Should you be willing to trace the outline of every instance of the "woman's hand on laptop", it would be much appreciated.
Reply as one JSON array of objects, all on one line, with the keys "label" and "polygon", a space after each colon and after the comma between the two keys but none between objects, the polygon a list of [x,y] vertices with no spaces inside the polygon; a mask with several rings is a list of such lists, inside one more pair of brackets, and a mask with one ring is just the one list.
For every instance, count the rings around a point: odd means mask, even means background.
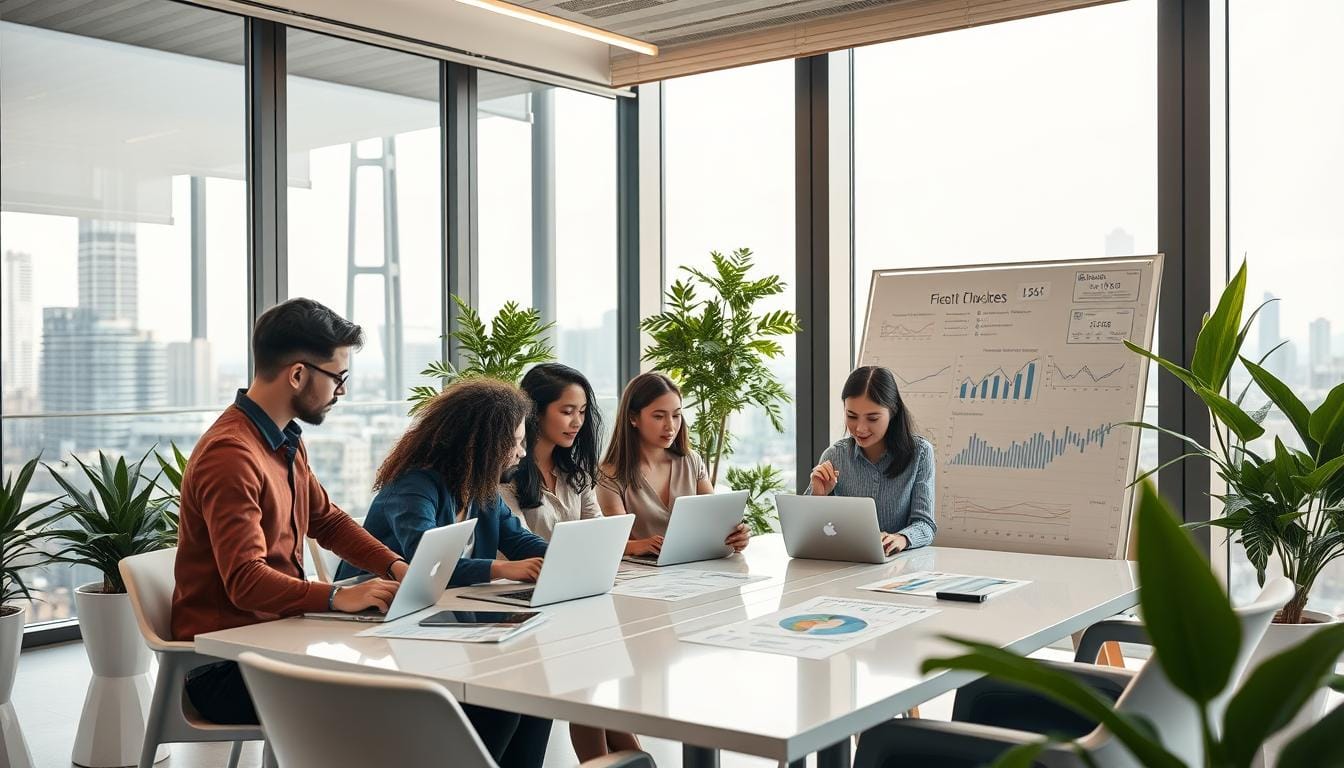
[{"label": "woman's hand on laptop", "polygon": [[352,586],[339,587],[332,599],[332,606],[335,610],[347,613],[356,613],[371,608],[386,612],[399,587],[398,582],[385,579],[372,579]]},{"label": "woman's hand on laptop", "polygon": [[838,471],[828,459],[815,467],[810,474],[811,491],[813,496],[827,496],[835,489],[839,475]]},{"label": "woman's hand on laptop", "polygon": [[625,548],[624,555],[630,556],[649,555],[656,555],[660,553],[663,540],[663,536],[654,536],[643,539],[633,539],[628,542]]},{"label": "woman's hand on laptop", "polygon": [[725,544],[733,548],[734,552],[741,552],[749,543],[751,535],[749,528],[744,523],[739,523],[732,533],[725,539]]},{"label": "woman's hand on laptop", "polygon": [[540,574],[543,558],[530,558],[518,561],[500,560],[493,561],[490,574],[492,579],[505,579],[522,582],[535,582]]},{"label": "woman's hand on laptop", "polygon": [[894,534],[883,532],[881,538],[884,553],[889,555],[898,553],[905,550],[909,547],[909,541],[907,537],[902,534]]}]

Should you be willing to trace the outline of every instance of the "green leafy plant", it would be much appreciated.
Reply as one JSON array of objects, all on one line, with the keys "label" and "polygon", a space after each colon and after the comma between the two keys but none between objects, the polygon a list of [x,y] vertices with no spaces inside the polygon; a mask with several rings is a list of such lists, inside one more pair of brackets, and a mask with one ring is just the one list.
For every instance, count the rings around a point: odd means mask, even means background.
[{"label": "green leafy plant", "polygon": [[[751,249],[741,248],[726,256],[717,251],[711,252],[712,272],[683,267],[690,280],[677,280],[666,293],[667,310],[643,320],[640,327],[653,338],[643,357],[678,382],[694,419],[690,427],[693,445],[710,471],[711,481],[717,483],[721,459],[733,450],[727,424],[730,416],[751,406],[763,408],[776,431],[782,431],[781,406],[792,399],[766,363],[784,353],[778,338],[794,334],[801,329],[794,312],[781,310],[755,314],[755,303],[783,292],[787,286],[776,274],[756,279],[749,277],[754,265]],[[696,291],[705,289],[712,295],[703,299]]]},{"label": "green leafy plant", "polygon": [[[1141,609],[1155,653],[1149,663],[1159,663],[1172,685],[1199,709],[1206,767],[1241,768],[1252,764],[1265,740],[1286,726],[1314,692],[1325,686],[1341,687],[1332,669],[1344,648],[1344,625],[1336,625],[1312,634],[1308,639],[1268,659],[1250,671],[1223,711],[1221,730],[1214,730],[1210,704],[1229,684],[1242,641],[1239,622],[1228,599],[1204,557],[1147,480],[1142,485],[1137,515],[1139,592]],[[1163,747],[1148,723],[1125,713],[1072,676],[1045,663],[963,638],[947,637],[968,651],[960,656],[927,659],[922,665],[923,672],[945,669],[980,672],[1036,691],[1107,727],[1142,765],[1162,768],[1182,766],[1182,761]],[[1344,740],[1337,738],[1344,716],[1344,707],[1337,708],[1288,743],[1278,764],[1281,768],[1344,764]],[[996,765],[1029,765],[1049,744],[1061,742],[1046,737],[1006,752]]]},{"label": "green leafy plant", "polygon": [[748,491],[748,498],[743,520],[751,530],[752,535],[771,533],[774,529],[773,522],[776,518],[772,501],[773,495],[786,491],[783,477],[779,470],[767,463],[748,468],[729,467],[726,476],[729,487],[735,491]]},{"label": "green leafy plant", "polygon": [[25,570],[47,564],[49,558],[38,546],[49,534],[44,529],[51,516],[41,516],[42,511],[60,500],[59,496],[23,508],[23,501],[40,457],[24,463],[17,476],[9,475],[0,489],[0,615],[10,615],[20,609],[7,603],[14,600],[33,598],[25,580]]},{"label": "green leafy plant", "polygon": [[157,485],[157,476],[151,478],[143,471],[148,453],[139,461],[128,464],[123,456],[115,461],[99,451],[98,467],[91,467],[76,457],[72,457],[93,487],[88,491],[81,490],[49,466],[50,473],[66,492],[68,499],[56,521],[73,523],[72,527],[50,527],[49,536],[65,545],[52,558],[53,562],[91,566],[103,574],[103,593],[121,593],[126,591],[118,567],[121,560],[130,556],[172,547],[176,544],[176,531],[170,525],[164,511],[166,504],[153,498]]},{"label": "green leafy plant", "polygon": [[453,382],[463,377],[486,376],[517,383],[528,366],[554,360],[554,349],[544,338],[556,323],[542,323],[540,311],[534,308],[523,309],[515,302],[507,302],[487,326],[476,311],[455,294],[452,298],[459,311],[459,328],[447,335],[460,344],[467,364],[459,369],[446,360],[431,362],[421,375],[441,379],[441,387],[417,386],[412,388],[410,413],[414,413]]},{"label": "green leafy plant", "polygon": [[[1241,356],[1241,349],[1260,306],[1242,323],[1247,268],[1245,262],[1224,291],[1213,314],[1207,317],[1198,335],[1189,369],[1126,341],[1131,350],[1147,357],[1182,382],[1207,405],[1217,446],[1208,448],[1188,437],[1145,422],[1129,422],[1134,426],[1178,437],[1187,447],[1182,455],[1142,476],[1140,480],[1168,465],[1198,456],[1213,462],[1218,476],[1226,483],[1226,492],[1215,496],[1223,503],[1223,515],[1192,527],[1212,525],[1238,537],[1262,585],[1271,555],[1277,555],[1283,574],[1294,582],[1297,592],[1278,619],[1284,623],[1300,623],[1312,587],[1324,568],[1344,553],[1344,417],[1344,382],[1334,387],[1314,412],[1308,408],[1291,388],[1263,367],[1272,350],[1255,362]],[[1265,433],[1263,424],[1272,406],[1278,408],[1291,424],[1305,450],[1289,447],[1276,436],[1272,454],[1261,455],[1246,446]],[[1238,360],[1252,377],[1234,401],[1223,395],[1231,371]],[[1249,412],[1242,405],[1253,382],[1269,400],[1264,406]]]},{"label": "green leafy plant", "polygon": [[155,451],[155,458],[161,469],[160,477],[168,481],[168,487],[158,485],[163,495],[155,499],[162,504],[165,524],[175,537],[179,528],[179,521],[181,498],[181,483],[189,458],[182,453],[175,443],[170,443],[172,450],[171,460]]}]

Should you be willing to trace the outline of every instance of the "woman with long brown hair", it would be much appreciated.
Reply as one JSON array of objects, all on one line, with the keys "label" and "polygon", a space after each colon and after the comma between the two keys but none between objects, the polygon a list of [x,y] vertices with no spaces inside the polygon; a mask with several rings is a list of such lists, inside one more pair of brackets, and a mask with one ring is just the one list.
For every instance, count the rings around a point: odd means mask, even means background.
[{"label": "woman with long brown hair", "polygon": [[[365,521],[366,530],[407,561],[411,558],[426,530],[472,518],[477,520],[469,557],[460,558],[449,583],[467,585],[502,578],[520,581],[536,581],[548,543],[524,528],[500,496],[499,489],[524,456],[525,423],[533,411],[532,399],[511,384],[485,377],[460,380],[427,403],[379,468],[374,486],[379,489]],[[484,743],[501,768],[541,768],[552,721],[462,703],[462,707]],[[360,573],[352,566],[343,562],[337,574],[339,580]],[[499,551],[508,559],[494,559]]]},{"label": "woman with long brown hair", "polygon": [[[709,494],[715,492],[703,462],[691,448],[683,415],[680,390],[670,378],[659,372],[648,372],[631,379],[622,395],[612,437],[603,461],[598,488],[598,501],[606,515],[633,513],[636,519],[631,536],[632,541],[646,545],[647,551],[658,552],[665,534],[675,499],[680,496]],[[739,552],[747,546],[751,534],[743,523],[724,542]]]}]

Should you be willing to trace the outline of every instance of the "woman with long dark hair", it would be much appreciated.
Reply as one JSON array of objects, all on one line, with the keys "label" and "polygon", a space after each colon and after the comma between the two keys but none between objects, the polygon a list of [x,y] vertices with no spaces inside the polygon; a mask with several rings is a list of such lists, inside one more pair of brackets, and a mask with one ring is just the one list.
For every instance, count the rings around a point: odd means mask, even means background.
[{"label": "woman with long dark hair", "polygon": [[[533,410],[532,400],[512,384],[488,378],[470,378],[456,382],[427,403],[381,465],[375,479],[376,496],[364,521],[367,531],[409,562],[426,530],[473,518],[477,521],[468,555],[459,560],[450,580],[453,585],[469,585],[501,578],[519,581],[536,581],[548,542],[524,529],[500,496],[499,489],[517,467],[524,454],[525,424]],[[462,708],[500,768],[540,768],[543,763],[552,721],[462,703]],[[357,575],[360,571],[342,562],[337,579]],[[506,559],[495,559],[502,552]]]},{"label": "woman with long dark hair", "polygon": [[[524,521],[530,530],[548,541],[557,523],[602,516],[596,495],[598,472],[598,452],[603,423],[590,382],[578,371],[560,363],[542,363],[531,368],[521,381],[520,387],[534,402],[534,416],[527,421],[525,445],[528,450],[511,482],[501,487],[501,495],[513,512]],[[570,724],[571,742],[580,761],[585,762],[616,751],[641,749],[638,740],[631,734],[575,724]],[[626,554],[641,554],[647,550],[647,544],[629,542]]]},{"label": "woman with long dark hair", "polygon": [[848,436],[826,449],[811,473],[808,495],[870,496],[875,500],[884,551],[889,554],[931,543],[936,532],[934,488],[935,470],[933,446],[926,439],[915,434],[911,417],[900,395],[894,374],[885,367],[865,366],[852,371],[841,391]]},{"label": "woman with long dark hair", "polygon": [[[607,515],[631,513],[637,517],[630,537],[636,541],[650,541],[654,552],[661,548],[676,497],[714,493],[714,489],[702,460],[691,448],[683,416],[680,390],[670,378],[659,372],[647,372],[632,379],[623,392],[611,441],[600,469],[598,501]],[[741,523],[724,542],[739,552],[747,546],[750,536],[748,528]]]}]

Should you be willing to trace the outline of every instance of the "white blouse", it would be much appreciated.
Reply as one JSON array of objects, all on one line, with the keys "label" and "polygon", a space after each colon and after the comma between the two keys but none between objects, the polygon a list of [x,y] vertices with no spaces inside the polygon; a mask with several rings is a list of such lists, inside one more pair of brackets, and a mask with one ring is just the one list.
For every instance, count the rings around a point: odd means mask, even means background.
[{"label": "white blouse", "polygon": [[514,482],[501,486],[500,492],[505,502],[530,531],[549,541],[556,523],[583,519],[601,517],[602,512],[598,504],[594,488],[590,487],[579,494],[569,482],[568,476],[553,471],[555,491],[541,487],[541,503],[537,508],[521,510]]}]

